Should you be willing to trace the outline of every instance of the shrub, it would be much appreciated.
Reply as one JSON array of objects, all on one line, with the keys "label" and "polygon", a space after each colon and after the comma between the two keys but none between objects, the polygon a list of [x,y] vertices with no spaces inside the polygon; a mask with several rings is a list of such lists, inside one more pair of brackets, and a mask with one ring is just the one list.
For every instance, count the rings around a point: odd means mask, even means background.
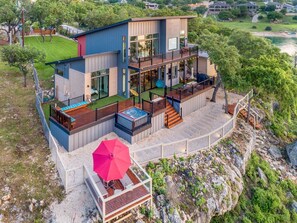
[{"label": "shrub", "polygon": [[265,16],[259,15],[258,18],[258,20],[262,20],[264,17]]},{"label": "shrub", "polygon": [[293,18],[293,20],[297,20],[297,16],[293,16],[292,20]]},{"label": "shrub", "polygon": [[265,31],[271,31],[272,29],[272,27],[268,26],[265,28]]},{"label": "shrub", "polygon": [[252,29],[257,29],[257,27],[256,26],[252,26]]}]

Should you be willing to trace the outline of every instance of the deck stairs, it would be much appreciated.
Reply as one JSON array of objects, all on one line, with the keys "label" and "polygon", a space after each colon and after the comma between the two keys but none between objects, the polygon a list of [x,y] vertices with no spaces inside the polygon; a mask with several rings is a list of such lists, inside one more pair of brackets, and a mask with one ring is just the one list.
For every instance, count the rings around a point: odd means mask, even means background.
[{"label": "deck stairs", "polygon": [[176,111],[172,105],[167,101],[166,102],[166,106],[165,115],[164,119],[165,125],[167,128],[171,128],[177,125],[182,122],[183,122],[183,120],[179,113],[177,112]]},{"label": "deck stairs", "polygon": [[[262,129],[263,127],[261,123],[261,118],[260,116],[254,109],[250,108],[250,116],[248,121],[250,125],[254,127],[256,129]],[[240,115],[245,119],[247,119],[248,113],[248,109],[246,105],[242,105],[243,109],[242,108],[239,112],[239,116]],[[234,114],[234,110],[236,106],[236,103],[229,105],[228,106],[228,113],[232,115]]]}]

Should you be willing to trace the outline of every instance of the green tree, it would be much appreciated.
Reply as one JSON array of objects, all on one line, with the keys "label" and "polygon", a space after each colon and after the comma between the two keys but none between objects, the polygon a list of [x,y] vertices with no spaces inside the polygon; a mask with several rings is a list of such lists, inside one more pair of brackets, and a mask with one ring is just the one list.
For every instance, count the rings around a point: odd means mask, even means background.
[{"label": "green tree", "polygon": [[26,80],[27,75],[29,72],[31,63],[34,62],[43,62],[45,59],[45,54],[35,48],[24,47],[24,48],[17,44],[13,44],[15,45],[7,46],[3,47],[1,51],[1,57],[3,61],[8,63],[11,66],[18,68],[23,75],[24,80],[23,84],[25,88],[26,86]]},{"label": "green tree", "polygon": [[205,50],[208,54],[211,61],[216,64],[216,68],[218,76],[217,85],[216,83],[215,89],[211,101],[216,102],[216,95],[218,90],[221,85],[224,90],[225,94],[225,112],[228,113],[228,97],[226,89],[226,86],[228,86],[228,83],[233,81],[236,77],[236,73],[237,73],[241,65],[239,60],[239,56],[238,51],[235,46],[230,46],[228,43],[228,38],[222,35],[206,32],[202,35],[201,35],[197,42],[201,50]]},{"label": "green tree", "polygon": [[267,14],[267,18],[271,21],[275,21],[283,18],[283,14],[279,12],[273,11],[275,12],[270,12]]},{"label": "green tree", "polygon": [[[9,34],[10,32],[12,34],[12,38],[14,38],[21,20],[21,8],[28,9],[29,5],[28,1],[21,1],[20,4],[16,4],[16,1],[12,0],[0,0],[0,30],[4,31],[7,35],[8,41],[10,41],[10,37]],[[2,28],[1,25],[4,27],[8,27],[6,28]]]},{"label": "green tree", "polygon": [[222,20],[228,20],[234,18],[234,16],[231,11],[229,11],[225,10],[227,11],[222,11],[218,14],[218,18]]},{"label": "green tree", "polygon": [[203,15],[207,10],[206,6],[200,6],[195,9],[195,10],[197,13],[198,14]]}]

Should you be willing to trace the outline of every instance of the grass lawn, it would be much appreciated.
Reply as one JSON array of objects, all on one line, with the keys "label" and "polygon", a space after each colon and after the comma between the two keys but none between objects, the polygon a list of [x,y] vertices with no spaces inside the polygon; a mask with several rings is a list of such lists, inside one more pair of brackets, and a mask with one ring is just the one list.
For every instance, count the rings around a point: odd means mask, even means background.
[{"label": "grass lawn", "polygon": [[[259,32],[263,32],[267,26],[270,26],[272,28],[272,32],[294,31],[296,31],[297,29],[297,23],[293,24],[294,23],[286,24],[276,24],[267,22],[263,22],[261,21],[257,23],[248,22],[246,21],[242,22],[236,21],[232,21],[234,22],[218,22],[222,25],[229,28],[234,29],[240,29],[246,31]],[[258,27],[255,29],[251,28],[254,26]]]},{"label": "grass lawn", "polygon": [[[0,102],[2,106],[0,106],[1,117],[0,120],[0,170],[0,188],[10,187],[11,197],[7,207],[0,209],[0,213],[3,222],[17,222],[21,221],[28,222],[42,222],[42,211],[55,199],[60,199],[63,195],[62,190],[58,185],[58,181],[54,180],[53,175],[55,171],[53,168],[52,163],[47,161],[50,154],[47,144],[43,134],[41,124],[35,106],[35,97],[33,85],[33,78],[28,75],[28,87],[24,88],[22,76],[16,68],[9,67],[2,62],[0,57]],[[46,203],[44,207],[35,207],[32,214],[28,208],[30,199],[35,198],[38,202],[42,200]],[[8,192],[0,190],[0,197],[7,195]],[[24,220],[19,220],[21,216]]]},{"label": "grass lawn", "polygon": [[[66,39],[62,37],[56,36],[54,36],[52,42],[49,41],[50,37],[48,36],[45,37],[45,42],[42,42],[42,38],[39,36],[36,36],[32,37],[26,37],[25,40],[25,45],[31,46],[36,48],[45,52],[46,56],[46,62],[56,61],[57,60],[61,60],[77,56],[77,43],[74,41]],[[42,86],[47,89],[51,87],[52,87],[51,77],[54,73],[54,69],[50,66],[48,66],[43,63],[37,63],[39,64],[35,64],[36,70],[37,69]]]}]

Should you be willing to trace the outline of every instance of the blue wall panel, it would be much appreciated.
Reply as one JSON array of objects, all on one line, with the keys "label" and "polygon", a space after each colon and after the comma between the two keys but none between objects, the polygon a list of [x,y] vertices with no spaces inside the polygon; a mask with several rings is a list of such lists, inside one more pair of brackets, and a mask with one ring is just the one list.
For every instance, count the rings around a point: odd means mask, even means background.
[{"label": "blue wall panel", "polygon": [[50,121],[49,125],[52,135],[56,138],[60,145],[62,145],[68,152],[69,148],[69,136],[67,132],[65,132],[65,130],[53,121],[49,120]]}]

